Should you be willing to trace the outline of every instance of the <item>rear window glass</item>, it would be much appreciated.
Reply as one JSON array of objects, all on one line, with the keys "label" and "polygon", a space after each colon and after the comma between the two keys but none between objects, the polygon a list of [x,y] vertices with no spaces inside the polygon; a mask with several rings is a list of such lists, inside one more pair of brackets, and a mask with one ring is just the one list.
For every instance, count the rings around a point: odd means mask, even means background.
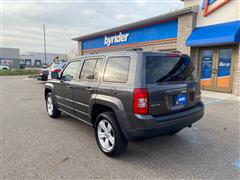
[{"label": "rear window glass", "polygon": [[147,56],[146,59],[147,84],[166,82],[173,82],[192,81],[196,81],[197,79],[197,75],[195,71],[195,69],[190,57],[186,55],[182,55],[181,57],[177,56],[171,57],[165,56]]},{"label": "rear window glass", "polygon": [[128,78],[128,74],[130,62],[130,58],[128,57],[113,57],[108,59],[107,64],[105,69],[104,78],[103,80],[109,82],[115,82],[122,83],[127,82]]}]

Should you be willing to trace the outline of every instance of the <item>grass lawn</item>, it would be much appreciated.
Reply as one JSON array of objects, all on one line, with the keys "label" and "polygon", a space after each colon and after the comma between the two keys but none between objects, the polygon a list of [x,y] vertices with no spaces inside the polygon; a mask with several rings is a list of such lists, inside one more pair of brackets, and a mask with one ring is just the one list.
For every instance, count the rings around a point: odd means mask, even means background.
[{"label": "grass lawn", "polygon": [[17,70],[0,70],[0,76],[9,76],[24,75],[28,75],[32,76],[36,75],[38,70],[26,69],[21,69]]}]

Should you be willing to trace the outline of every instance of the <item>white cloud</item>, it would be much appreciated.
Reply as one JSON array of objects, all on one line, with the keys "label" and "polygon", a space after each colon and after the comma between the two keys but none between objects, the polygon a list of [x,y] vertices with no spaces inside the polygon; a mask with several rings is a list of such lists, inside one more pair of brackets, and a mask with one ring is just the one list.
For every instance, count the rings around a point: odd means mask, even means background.
[{"label": "white cloud", "polygon": [[121,20],[125,17],[126,18],[124,14],[119,14],[115,15],[115,16],[117,20]]}]

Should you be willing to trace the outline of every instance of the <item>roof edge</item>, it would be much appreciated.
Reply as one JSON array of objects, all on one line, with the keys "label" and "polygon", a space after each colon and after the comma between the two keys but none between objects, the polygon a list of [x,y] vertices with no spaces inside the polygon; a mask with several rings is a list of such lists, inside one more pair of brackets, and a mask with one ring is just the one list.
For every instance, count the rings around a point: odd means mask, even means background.
[{"label": "roof edge", "polygon": [[145,25],[143,24],[153,23],[162,20],[174,18],[178,17],[180,15],[188,13],[195,13],[195,15],[198,11],[198,5],[194,6],[193,6],[181,9],[176,11],[163,14],[149,18],[140,21],[132,22],[134,23],[129,23],[125,25],[120,26],[105,30],[89,34],[73,38],[72,40],[77,41],[78,41],[91,38],[94,37],[103,35],[115,32],[121,31],[125,29],[131,28],[136,26]]}]

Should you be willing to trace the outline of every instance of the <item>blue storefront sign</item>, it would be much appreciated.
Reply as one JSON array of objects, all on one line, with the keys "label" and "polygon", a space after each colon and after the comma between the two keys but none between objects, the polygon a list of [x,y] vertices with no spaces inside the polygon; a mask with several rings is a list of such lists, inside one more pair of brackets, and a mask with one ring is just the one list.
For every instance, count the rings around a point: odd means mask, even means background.
[{"label": "blue storefront sign", "polygon": [[175,19],[174,20],[170,20],[166,22],[161,22],[154,24],[129,30],[118,32],[111,34],[107,34],[103,36],[98,37],[84,40],[82,42],[82,49],[85,50],[99,48],[103,48],[115,46],[122,46],[146,42],[150,42],[163,40],[175,38],[177,37],[178,25],[178,21],[179,20]]}]

